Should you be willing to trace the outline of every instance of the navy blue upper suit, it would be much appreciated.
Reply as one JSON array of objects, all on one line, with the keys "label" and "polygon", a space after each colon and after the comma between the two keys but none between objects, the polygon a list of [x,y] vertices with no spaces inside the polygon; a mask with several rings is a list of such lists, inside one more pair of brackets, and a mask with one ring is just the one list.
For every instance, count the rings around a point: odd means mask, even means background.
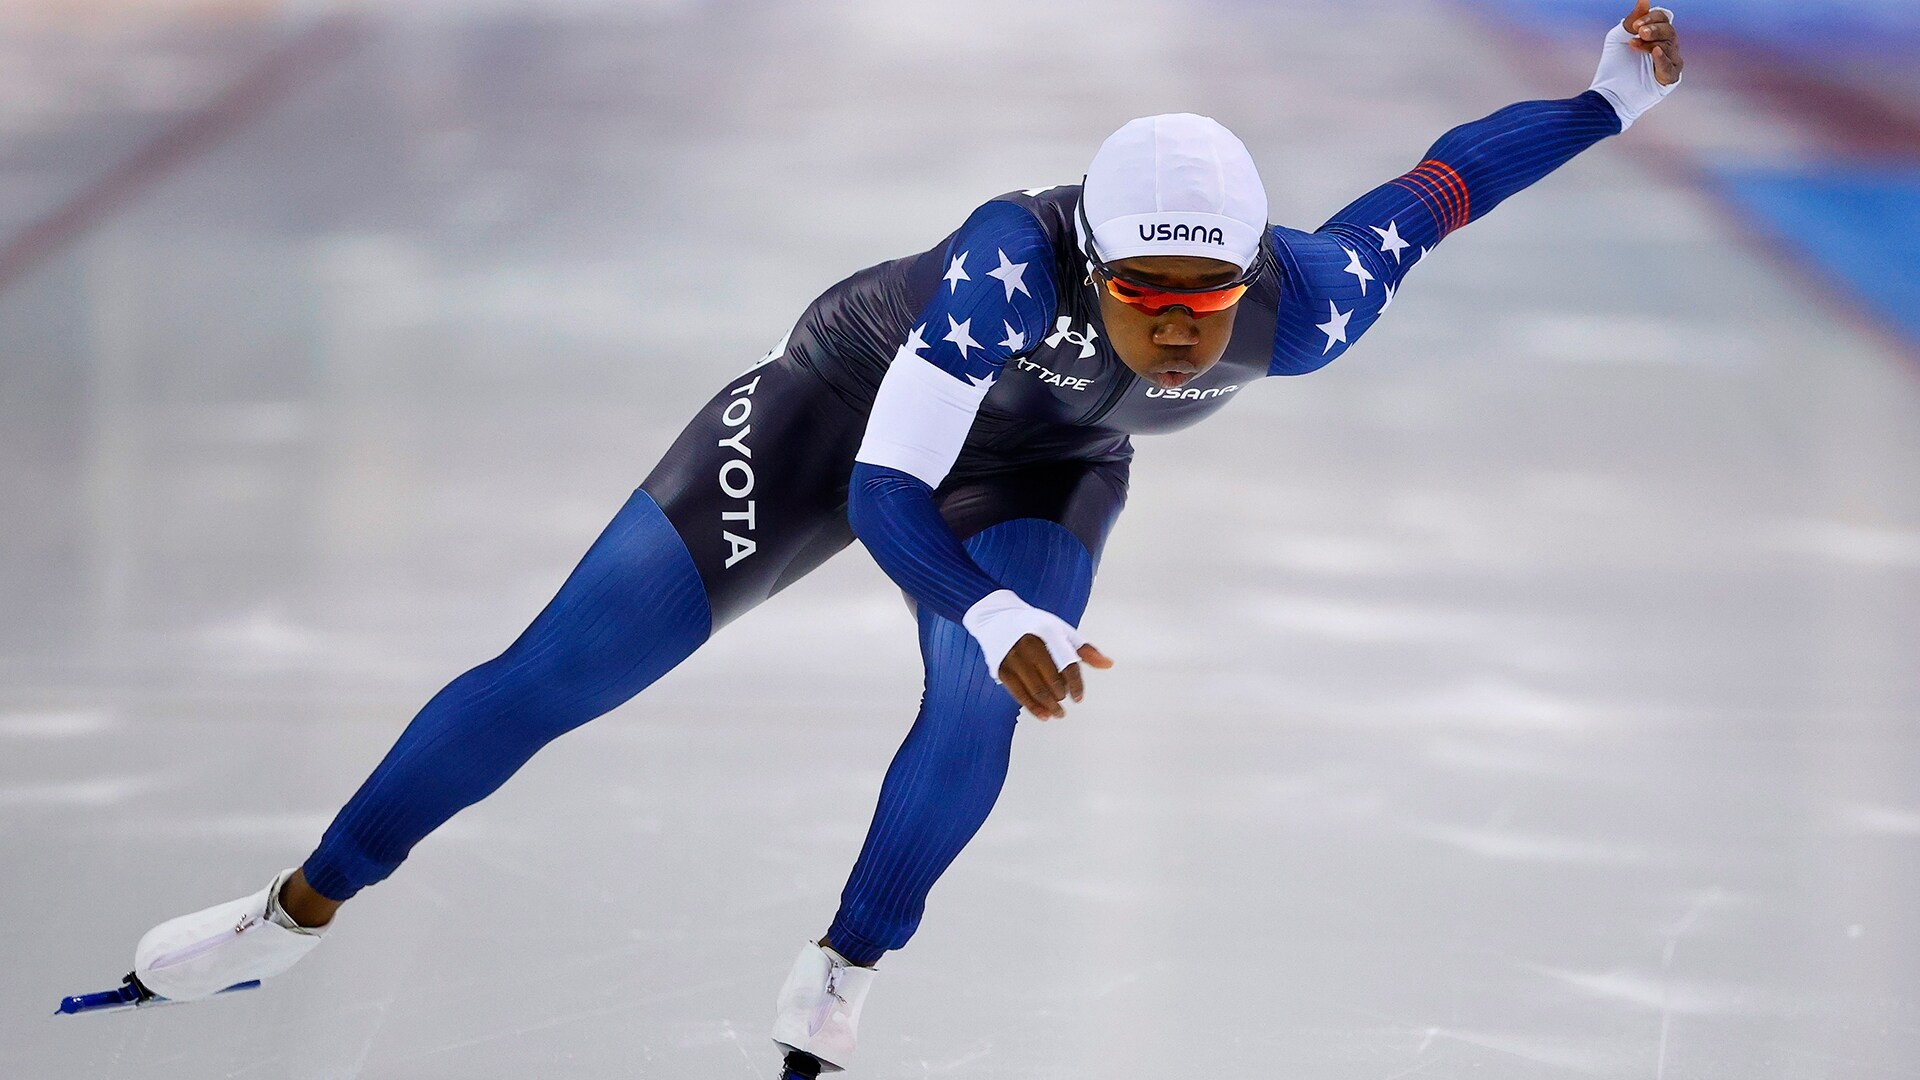
[{"label": "navy blue upper suit", "polygon": [[927,680],[921,711],[885,780],[877,813],[829,934],[838,951],[863,964],[911,937],[930,887],[985,819],[1004,781],[1018,707],[992,676],[959,617],[985,595],[1004,588],[1074,624],[1081,618],[1102,544],[1125,500],[1132,435],[1180,430],[1227,406],[1263,376],[1308,374],[1340,356],[1388,309],[1404,279],[1442,239],[1622,126],[1609,100],[1592,91],[1570,99],[1521,103],[1446,133],[1413,170],[1365,194],[1312,233],[1273,225],[1261,271],[1233,313],[1232,341],[1216,366],[1180,389],[1162,390],[1137,377],[1112,353],[1073,224],[1080,189],[1072,185],[1010,193],[985,203],[935,249],[865,269],[824,292],[769,354],[730,383],[700,411],[543,611],[505,653],[452,681],[421,712],[332,825],[304,868],[312,887],[339,900],[390,874],[417,841],[459,809],[490,793],[548,740],[624,702],[696,649],[712,632],[858,538],[915,602]]}]

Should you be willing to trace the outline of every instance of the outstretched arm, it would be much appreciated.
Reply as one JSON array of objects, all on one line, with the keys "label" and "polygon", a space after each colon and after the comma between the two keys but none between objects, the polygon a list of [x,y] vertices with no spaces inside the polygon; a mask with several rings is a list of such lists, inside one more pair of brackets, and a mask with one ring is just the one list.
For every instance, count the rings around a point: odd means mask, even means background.
[{"label": "outstretched arm", "polygon": [[1286,248],[1290,269],[1310,280],[1303,283],[1307,295],[1330,297],[1313,312],[1315,319],[1279,328],[1271,374],[1299,374],[1318,369],[1345,350],[1387,309],[1407,272],[1447,235],[1486,214],[1508,197],[1542,179],[1588,147],[1623,130],[1679,83],[1682,62],[1670,12],[1641,0],[1633,13],[1609,32],[1592,88],[1573,98],[1518,103],[1444,133],[1413,170],[1369,192],[1334,215],[1312,235],[1276,229],[1276,242]]}]

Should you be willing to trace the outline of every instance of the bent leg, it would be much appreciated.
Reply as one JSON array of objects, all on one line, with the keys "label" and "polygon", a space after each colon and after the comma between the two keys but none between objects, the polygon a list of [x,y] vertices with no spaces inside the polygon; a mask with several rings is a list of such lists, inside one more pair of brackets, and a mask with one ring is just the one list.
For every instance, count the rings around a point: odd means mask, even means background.
[{"label": "bent leg", "polygon": [[454,679],[419,712],[381,763],[336,817],[302,870],[307,884],[322,896],[340,902],[389,875],[421,839],[461,809],[489,795],[550,740],[624,703],[692,653],[710,635],[711,617],[706,591],[685,545],[651,495],[637,490],[585,555],[548,606],[504,653]]},{"label": "bent leg", "polygon": [[[979,646],[962,626],[922,610],[917,614],[926,678],[920,713],[892,763],[881,790],[877,811],[828,935],[834,949],[855,964],[871,965],[886,951],[901,948],[917,929],[930,888],[984,823],[1005,782],[1019,706],[989,674]],[[993,525],[964,543],[984,571],[1030,602],[1077,624],[1085,609],[1094,573],[1094,557],[1073,531],[1053,521],[1025,518]]]}]

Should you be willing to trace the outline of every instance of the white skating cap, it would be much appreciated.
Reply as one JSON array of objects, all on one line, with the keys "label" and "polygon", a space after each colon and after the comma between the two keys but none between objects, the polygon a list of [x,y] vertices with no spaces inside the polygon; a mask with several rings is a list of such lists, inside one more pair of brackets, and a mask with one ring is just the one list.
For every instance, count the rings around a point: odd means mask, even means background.
[{"label": "white skating cap", "polygon": [[1101,257],[1108,262],[1139,256],[1200,256],[1235,263],[1245,270],[1256,258],[1267,223],[1267,201],[1263,185],[1245,145],[1223,125],[1208,117],[1180,112],[1133,119],[1112,134],[1101,146],[1089,167],[1082,195],[1086,226],[1080,226],[1082,247],[1089,226]]}]

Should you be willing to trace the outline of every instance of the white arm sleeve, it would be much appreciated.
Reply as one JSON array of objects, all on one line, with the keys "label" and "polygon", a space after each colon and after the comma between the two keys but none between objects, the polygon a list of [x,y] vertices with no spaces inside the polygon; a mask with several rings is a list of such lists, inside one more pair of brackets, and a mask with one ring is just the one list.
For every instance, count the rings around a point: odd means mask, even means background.
[{"label": "white arm sleeve", "polygon": [[855,461],[895,469],[915,477],[932,487],[938,486],[956,461],[982,401],[993,384],[992,380],[964,381],[903,348],[888,368],[877,393]]},{"label": "white arm sleeve", "polygon": [[[1620,117],[1623,132],[1630,128],[1635,121],[1680,85],[1680,79],[1670,86],[1661,85],[1654,76],[1654,66],[1651,54],[1634,49],[1632,43],[1637,39],[1617,21],[1606,36],[1600,63],[1593,83],[1589,89],[1606,97]],[[1666,8],[1653,8],[1667,13],[1670,21],[1674,14]]]}]

